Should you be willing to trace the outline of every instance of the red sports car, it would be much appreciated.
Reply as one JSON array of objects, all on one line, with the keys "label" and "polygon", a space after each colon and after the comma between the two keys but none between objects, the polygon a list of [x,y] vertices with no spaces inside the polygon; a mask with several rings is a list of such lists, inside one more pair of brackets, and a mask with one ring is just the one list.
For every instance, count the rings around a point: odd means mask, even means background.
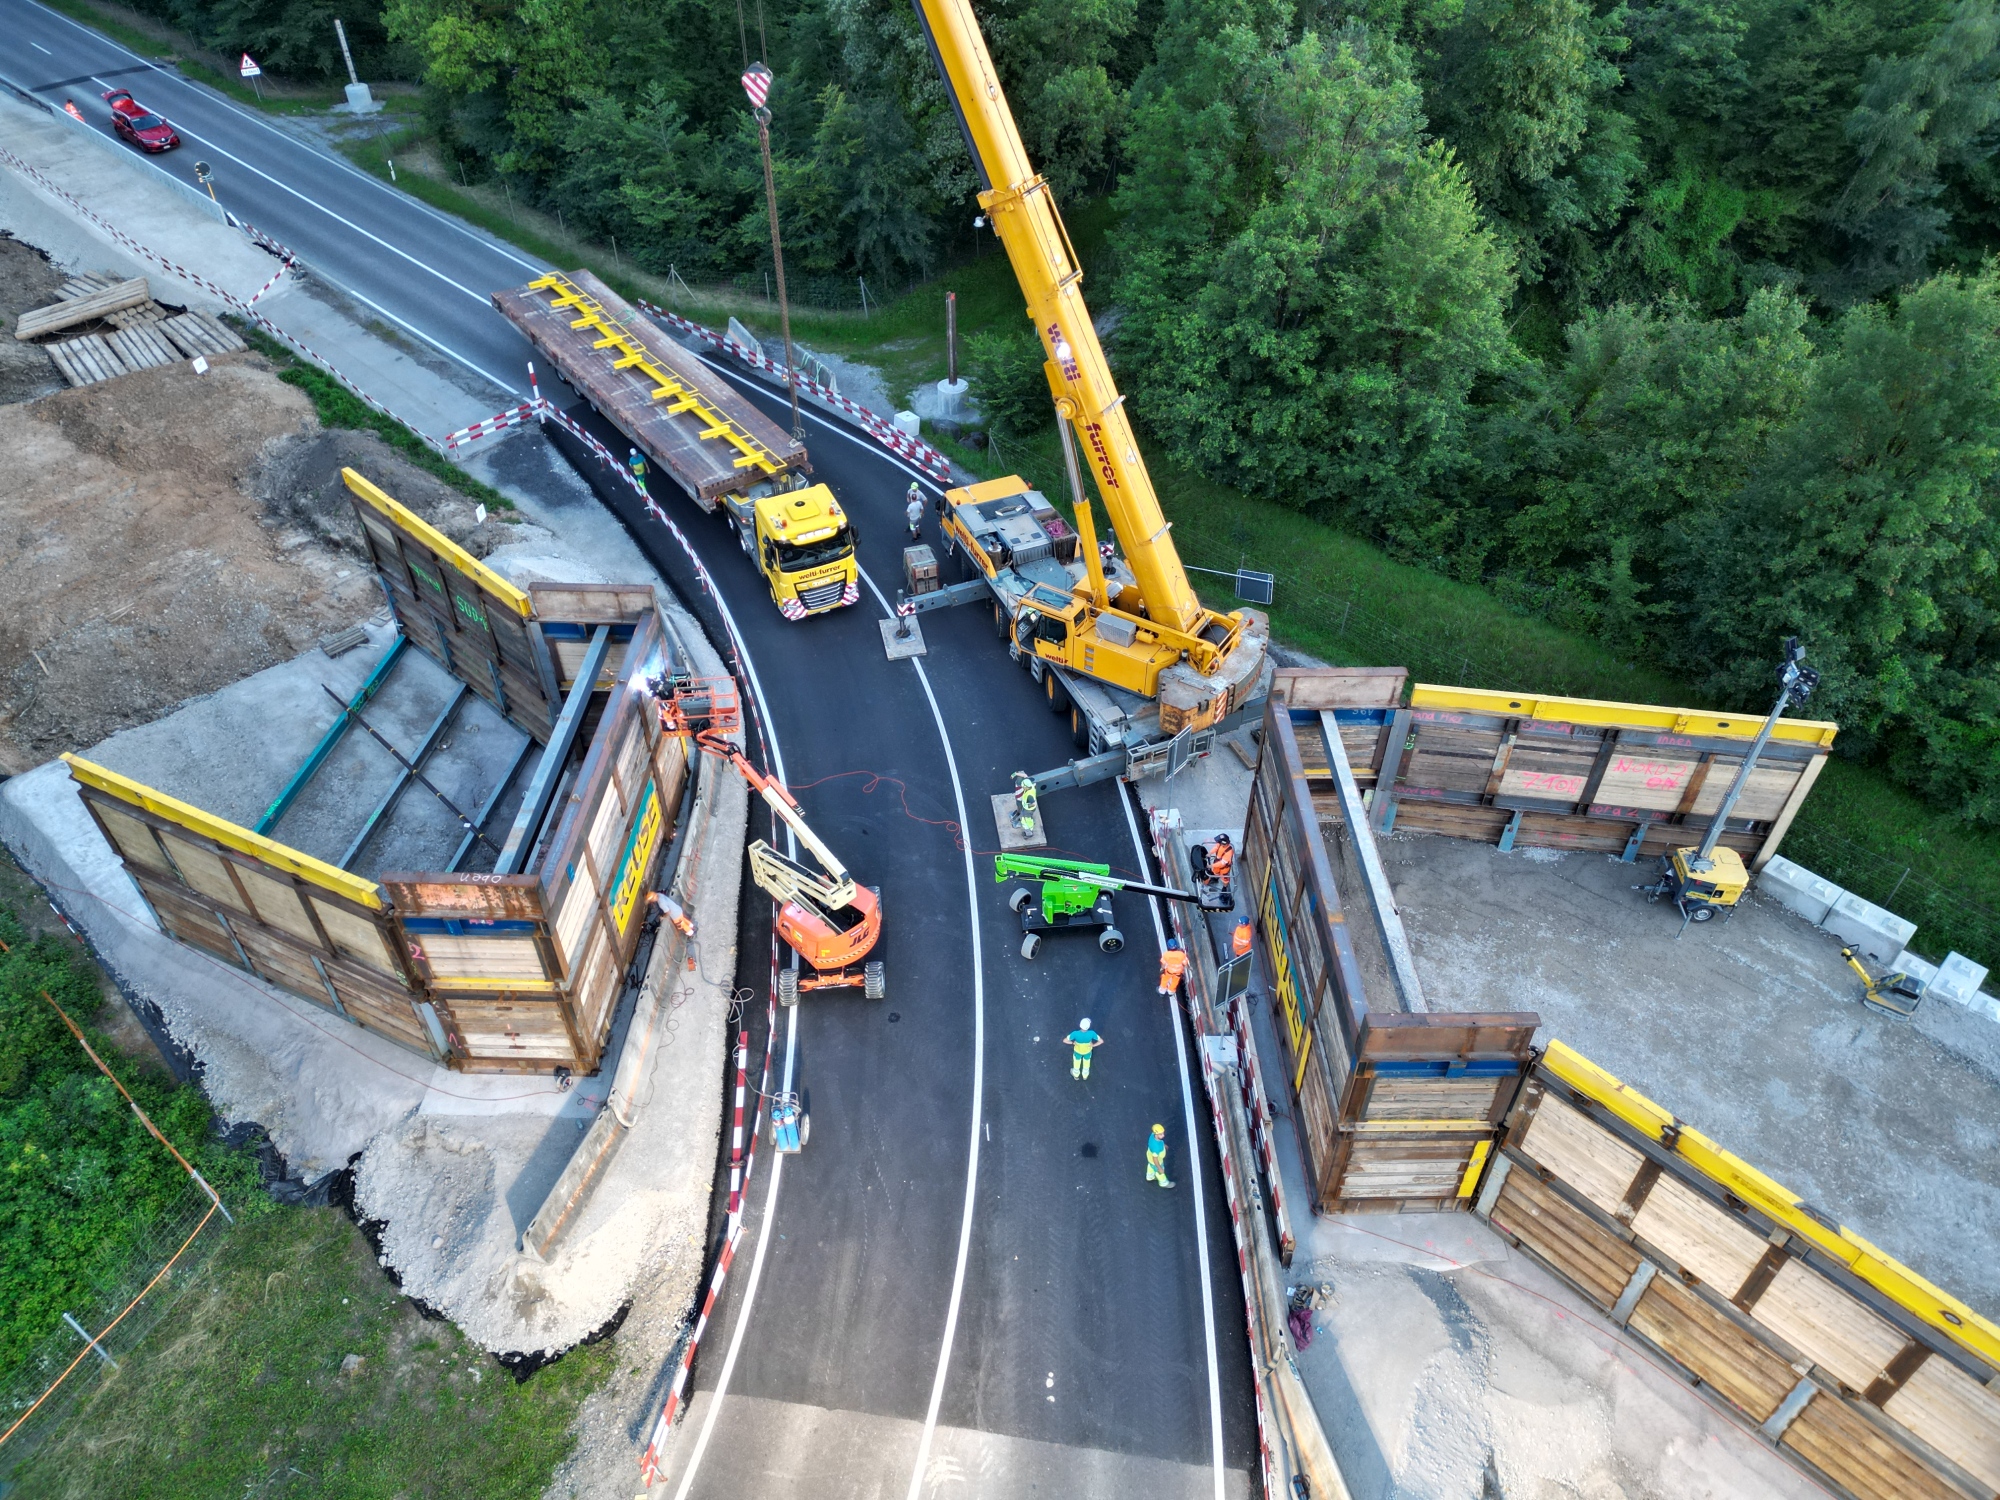
[{"label": "red sports car", "polygon": [[148,152],[157,153],[181,146],[181,138],[166,120],[143,109],[128,91],[114,90],[102,95],[111,108],[114,127],[118,135]]}]

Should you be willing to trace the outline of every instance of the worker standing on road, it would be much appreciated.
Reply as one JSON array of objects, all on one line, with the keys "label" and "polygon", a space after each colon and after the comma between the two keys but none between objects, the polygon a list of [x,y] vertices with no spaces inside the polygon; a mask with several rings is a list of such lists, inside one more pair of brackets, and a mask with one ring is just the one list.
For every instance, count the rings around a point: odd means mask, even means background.
[{"label": "worker standing on road", "polygon": [[1250,953],[1253,945],[1253,928],[1248,918],[1242,918],[1236,925],[1232,934],[1231,949],[1233,958],[1240,958]]},{"label": "worker standing on road", "polygon": [[924,508],[920,492],[916,484],[912,483],[907,494],[906,509],[906,517],[911,542],[915,544],[921,540],[921,526]]},{"label": "worker standing on road", "polygon": [[1161,965],[1158,989],[1161,996],[1171,999],[1178,994],[1187,963],[1187,957],[1178,938],[1169,937],[1161,957]]},{"label": "worker standing on road", "polygon": [[1065,1039],[1072,1046],[1072,1079],[1089,1079],[1092,1050],[1103,1042],[1102,1036],[1091,1028],[1091,1018],[1085,1017],[1080,1020],[1077,1029],[1068,1034]]},{"label": "worker standing on road", "polygon": [[72,99],[66,99],[63,107],[65,112],[80,122],[84,121],[85,117]]},{"label": "worker standing on road", "polygon": [[1035,834],[1038,805],[1038,792],[1032,779],[1024,772],[1013,772],[1015,806],[1013,820],[1022,835],[1031,837]]},{"label": "worker standing on road", "polygon": [[645,458],[635,446],[628,449],[629,455],[628,462],[633,479],[641,491],[646,491],[647,469]]},{"label": "worker standing on road", "polygon": [[1167,1177],[1165,1163],[1167,1148],[1164,1125],[1156,1122],[1151,1128],[1146,1147],[1146,1180],[1150,1183],[1156,1182],[1164,1188],[1172,1188],[1175,1184]]}]

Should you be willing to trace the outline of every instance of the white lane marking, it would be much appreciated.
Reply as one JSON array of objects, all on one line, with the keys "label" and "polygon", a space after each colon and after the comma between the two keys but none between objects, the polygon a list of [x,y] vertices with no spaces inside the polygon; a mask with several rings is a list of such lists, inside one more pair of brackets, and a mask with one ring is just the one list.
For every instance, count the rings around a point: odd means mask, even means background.
[{"label": "white lane marking", "polygon": [[[1174,1000],[1170,1013],[1183,1096],[1187,1166],[1186,1177],[1192,1184],[1207,1354],[1210,1418],[1215,1500],[1225,1500],[1225,1477],[1218,1350],[1201,1163],[1196,1146],[1196,1116],[1178,999]],[[1137,793],[1119,784],[1118,791],[1141,871],[1149,870],[1149,853],[1142,839],[1131,804]],[[1166,934],[1157,897],[1146,898],[1160,952],[1165,952]]]},{"label": "white lane marking", "polygon": [[55,55],[47,48],[43,47],[38,43],[31,42],[29,44],[46,55]]},{"label": "white lane marking", "polygon": [[[954,792],[966,884],[971,943],[975,1031],[968,1164],[956,1264],[934,1380],[908,1492],[909,1500],[918,1500],[927,1469],[963,1298],[971,1245],[982,1134],[984,1025],[983,966],[978,904],[978,882],[972,853],[964,792],[949,735],[922,661],[911,658],[945,751]],[[895,618],[893,609],[870,573],[856,566],[886,618]]]},{"label": "white lane marking", "polygon": [[[253,112],[247,111],[220,94],[199,88],[190,80],[126,48],[107,37],[35,0],[28,2],[85,33],[89,38],[124,53],[169,81],[182,86],[261,129],[378,190],[412,206],[424,214],[485,248],[541,275],[547,268],[523,258],[496,238],[479,232],[463,221],[435,211],[420,200],[403,193],[351,164],[283,131]],[[36,43],[30,43],[49,55],[55,55]]]}]

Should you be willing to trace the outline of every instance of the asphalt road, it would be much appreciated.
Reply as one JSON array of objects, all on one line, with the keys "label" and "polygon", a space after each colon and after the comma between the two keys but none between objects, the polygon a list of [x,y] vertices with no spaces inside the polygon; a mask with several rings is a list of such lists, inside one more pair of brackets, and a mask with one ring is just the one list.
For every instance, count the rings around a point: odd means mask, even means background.
[{"label": "asphalt road", "polygon": [[489,396],[526,396],[527,343],[489,304],[491,291],[520,284],[549,268],[524,253],[383,183],[305,136],[205,88],[33,0],[0,0],[0,13],[13,40],[0,56],[0,77],[58,108],[72,100],[90,126],[116,142],[103,92],[128,89],[140,104],[169,120],[184,139],[183,147],[153,156],[120,142],[138,163],[196,187],[195,162],[210,164],[216,197],[227,210],[298,252],[313,271],[444,359],[462,383]]},{"label": "asphalt road", "polygon": [[[1071,755],[1067,732],[976,608],[925,616],[922,668],[884,659],[878,600],[795,624],[781,618],[722,523],[676,496],[664,500],[720,585],[768,709],[771,746],[816,828],[885,899],[888,1000],[837,991],[811,996],[781,1024],[780,1070],[810,1094],[811,1144],[794,1159],[764,1155],[727,1298],[707,1336],[663,1494],[885,1496],[951,1493],[965,1480],[984,1496],[1244,1494],[1256,1443],[1240,1284],[1186,1024],[1154,994],[1154,925],[1143,902],[1120,903],[1126,950],[1108,958],[1084,938],[1055,939],[1029,964],[989,859],[998,842],[987,800],[1015,769],[1042,769]],[[468,383],[516,388],[528,347],[484,299],[542,269],[531,260],[29,0],[0,0],[18,41],[1,72],[59,106],[66,97],[102,123],[101,88],[124,87],[174,122],[189,144],[149,166],[188,176],[199,153],[238,213],[296,249],[311,268],[457,363]],[[863,568],[887,596],[897,587],[907,469],[873,443],[809,410],[806,420],[815,469],[859,520]],[[1043,804],[1058,849],[1137,870],[1133,817],[1114,783],[1060,794]],[[686,559],[658,525],[623,507],[632,534],[690,602],[705,608]],[[767,992],[769,906],[747,901],[739,984]],[[1062,1037],[1086,1013],[1106,1038],[1088,1083],[1072,1081]],[[1174,1191],[1145,1184],[1142,1145],[1153,1121],[1167,1124]],[[532,485],[548,471],[529,432],[500,451],[501,476]],[[782,423],[789,417],[775,391],[735,375]]]}]

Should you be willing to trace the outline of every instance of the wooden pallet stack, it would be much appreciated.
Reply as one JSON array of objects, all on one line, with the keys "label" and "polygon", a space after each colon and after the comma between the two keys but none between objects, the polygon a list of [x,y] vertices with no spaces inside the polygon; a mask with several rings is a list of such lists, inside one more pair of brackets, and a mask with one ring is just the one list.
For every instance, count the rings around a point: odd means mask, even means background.
[{"label": "wooden pallet stack", "polygon": [[122,280],[102,271],[75,275],[58,290],[56,303],[21,315],[15,333],[17,340],[33,341],[92,323],[109,325],[104,332],[85,332],[44,345],[61,374],[74,387],[97,383],[134,371],[177,363],[181,359],[230,353],[247,347],[235,332],[207,313],[174,311],[154,301],[146,278]]}]

